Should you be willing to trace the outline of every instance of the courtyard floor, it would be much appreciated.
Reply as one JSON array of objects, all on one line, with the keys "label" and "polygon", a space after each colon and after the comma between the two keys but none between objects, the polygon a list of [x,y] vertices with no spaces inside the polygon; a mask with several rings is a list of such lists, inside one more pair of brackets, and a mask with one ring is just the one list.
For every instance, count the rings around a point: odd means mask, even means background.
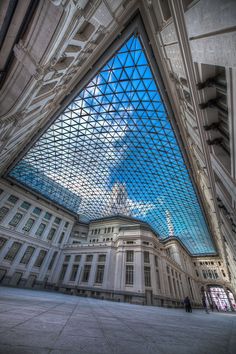
[{"label": "courtyard floor", "polygon": [[9,354],[45,353],[111,354],[223,354],[236,354],[236,313],[213,313],[207,314],[200,310],[196,310],[191,313],[186,313],[180,309],[170,309],[147,306],[143,306],[112,302],[47,292],[0,287],[0,353]]}]

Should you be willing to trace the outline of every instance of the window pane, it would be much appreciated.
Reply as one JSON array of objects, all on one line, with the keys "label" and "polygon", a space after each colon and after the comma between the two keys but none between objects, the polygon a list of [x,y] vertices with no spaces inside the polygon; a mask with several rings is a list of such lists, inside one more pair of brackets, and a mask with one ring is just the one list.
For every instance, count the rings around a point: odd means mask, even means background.
[{"label": "window pane", "polygon": [[134,258],[134,251],[133,251],[129,250],[131,251],[126,251],[126,261],[129,262],[133,262]]},{"label": "window pane", "polygon": [[97,265],[96,279],[95,282],[98,283],[102,283],[103,281],[104,274],[104,270],[105,266],[103,265]]},{"label": "window pane", "polygon": [[52,216],[52,214],[48,212],[46,212],[44,217],[46,220],[50,220]]},{"label": "window pane", "polygon": [[6,207],[1,207],[0,210],[0,221],[2,221],[10,209]]},{"label": "window pane", "polygon": [[75,262],[80,262],[81,258],[81,255],[76,255],[75,258]]},{"label": "window pane", "polygon": [[34,214],[39,215],[40,215],[40,214],[42,211],[43,210],[37,207],[35,207],[33,211]]},{"label": "window pane", "polygon": [[54,222],[57,224],[60,224],[61,220],[59,217],[56,217]]},{"label": "window pane", "polygon": [[18,252],[21,247],[21,243],[15,242],[14,242],[8,252],[5,256],[4,259],[9,261],[13,261],[16,256]]},{"label": "window pane", "polygon": [[98,262],[105,262],[106,260],[106,255],[104,254],[100,254],[98,257]]},{"label": "window pane", "polygon": [[15,215],[9,223],[9,225],[13,226],[17,226],[21,219],[22,219],[23,215],[24,214],[18,213],[15,214]]},{"label": "window pane", "polygon": [[53,256],[52,257],[49,265],[48,270],[51,270],[55,261],[56,257],[58,253],[59,252],[54,252]]},{"label": "window pane", "polygon": [[146,267],[145,265],[144,270],[145,286],[151,286],[151,278],[150,271],[150,267]]},{"label": "window pane", "polygon": [[23,228],[23,230],[27,232],[30,231],[30,230],[35,222],[35,220],[31,218],[27,221],[27,222]]},{"label": "window pane", "polygon": [[68,264],[63,264],[62,267],[61,273],[60,274],[59,281],[63,281],[65,276],[65,274],[67,270]]},{"label": "window pane", "polygon": [[72,271],[71,274],[70,281],[75,281],[79,265],[73,265]]},{"label": "window pane", "polygon": [[86,262],[92,262],[93,256],[94,255],[86,255]]},{"label": "window pane", "polygon": [[20,262],[21,263],[26,265],[28,264],[30,259],[32,256],[35,249],[34,247],[28,246],[25,252],[25,253],[22,258]]},{"label": "window pane", "polygon": [[126,265],[126,284],[129,285],[133,285],[133,265]]},{"label": "window pane", "polygon": [[51,230],[50,230],[47,238],[48,240],[52,240],[54,235],[55,235],[56,229],[55,228],[51,228]]},{"label": "window pane", "polygon": [[3,248],[7,240],[6,238],[0,237],[0,250]]},{"label": "window pane", "polygon": [[47,253],[46,251],[42,250],[39,252],[39,254],[34,265],[34,267],[41,267],[42,264],[44,260]]},{"label": "window pane", "polygon": [[24,201],[21,205],[20,207],[25,209],[28,210],[30,208],[31,204],[25,201]]},{"label": "window pane", "polygon": [[41,236],[46,226],[45,224],[41,223],[38,228],[36,232],[37,237],[38,236]]},{"label": "window pane", "polygon": [[88,282],[89,278],[89,277],[91,266],[90,264],[85,264],[84,269],[83,275],[82,282]]},{"label": "window pane", "polygon": [[58,242],[60,245],[62,243],[65,233],[63,231]]},{"label": "window pane", "polygon": [[8,199],[8,201],[14,204],[19,200],[19,198],[13,195],[10,195]]},{"label": "window pane", "polygon": [[66,255],[65,258],[64,262],[69,262],[71,257],[70,255]]},{"label": "window pane", "polygon": [[144,252],[144,261],[145,263],[149,263],[150,261],[149,256],[149,252],[145,251]]}]

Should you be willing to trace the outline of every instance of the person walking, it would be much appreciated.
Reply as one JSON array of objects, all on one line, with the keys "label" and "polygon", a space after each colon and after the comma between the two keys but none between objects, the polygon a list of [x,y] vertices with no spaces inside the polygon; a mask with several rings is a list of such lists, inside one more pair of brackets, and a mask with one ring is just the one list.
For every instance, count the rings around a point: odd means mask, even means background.
[{"label": "person walking", "polygon": [[190,300],[188,296],[186,296],[184,300],[184,303],[186,312],[192,312],[192,308]]},{"label": "person walking", "polygon": [[207,306],[206,300],[204,294],[202,298],[202,303],[203,307],[205,310],[208,315],[209,313]]}]

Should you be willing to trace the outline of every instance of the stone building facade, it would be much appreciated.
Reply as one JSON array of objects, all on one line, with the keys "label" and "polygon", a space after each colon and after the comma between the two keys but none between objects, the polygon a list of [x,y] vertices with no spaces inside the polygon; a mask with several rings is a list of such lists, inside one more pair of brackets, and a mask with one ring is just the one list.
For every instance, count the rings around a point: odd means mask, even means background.
[{"label": "stone building facade", "polygon": [[218,256],[202,257],[192,256],[180,241],[174,236],[161,240],[148,224],[126,216],[117,215],[95,220],[89,223],[80,222],[60,208],[55,207],[15,186],[13,192],[10,184],[3,181],[1,185],[0,208],[1,215],[0,238],[1,245],[0,262],[0,284],[28,288],[54,290],[76,295],[89,296],[116,301],[123,301],[140,304],[175,307],[181,306],[184,298],[188,295],[194,306],[201,306],[202,289],[207,290],[207,286],[216,286],[224,289],[226,295],[228,290],[232,290],[222,259]]}]

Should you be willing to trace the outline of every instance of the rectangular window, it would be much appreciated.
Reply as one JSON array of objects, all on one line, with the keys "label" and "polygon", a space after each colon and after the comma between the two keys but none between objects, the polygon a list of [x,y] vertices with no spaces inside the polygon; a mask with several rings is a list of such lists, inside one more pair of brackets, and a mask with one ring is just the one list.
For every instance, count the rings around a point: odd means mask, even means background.
[{"label": "rectangular window", "polygon": [[27,265],[29,262],[32,256],[35,249],[34,247],[30,246],[28,246],[22,258],[21,259],[20,263],[23,264]]},{"label": "rectangular window", "polygon": [[173,297],[173,290],[171,282],[170,276],[168,276],[168,281],[170,293]]},{"label": "rectangular window", "polygon": [[74,261],[79,263],[81,259],[81,255],[76,255]]},{"label": "rectangular window", "polygon": [[149,252],[145,251],[144,252],[144,263],[150,263]]},{"label": "rectangular window", "polygon": [[79,267],[78,263],[77,265],[73,265],[72,272],[71,271],[70,281],[75,281],[77,273]]},{"label": "rectangular window", "polygon": [[4,259],[11,262],[12,261],[13,261],[16,256],[22,245],[21,243],[15,242],[14,242],[9,250],[5,256]]},{"label": "rectangular window", "polygon": [[167,273],[169,274],[170,273],[170,269],[169,266],[166,266]]},{"label": "rectangular window", "polygon": [[39,253],[39,254],[34,265],[34,267],[36,267],[40,268],[46,256],[47,252],[43,250],[42,249]]},{"label": "rectangular window", "polygon": [[6,207],[1,207],[0,210],[0,221],[2,221],[10,209]]},{"label": "rectangular window", "polygon": [[64,280],[65,274],[67,270],[68,264],[63,264],[62,267],[59,279],[60,282]]},{"label": "rectangular window", "polygon": [[71,255],[70,257],[70,255],[66,255],[64,261],[65,262],[69,262],[70,260]]},{"label": "rectangular window", "polygon": [[64,227],[67,228],[69,226],[69,222],[68,221],[66,222]]},{"label": "rectangular window", "polygon": [[0,237],[0,250],[3,248],[7,240],[6,238]]},{"label": "rectangular window", "polygon": [[111,228],[109,227],[108,226],[107,233],[110,233],[111,232]]},{"label": "rectangular window", "polygon": [[54,221],[55,223],[59,225],[61,221],[61,218],[57,217],[56,217]]},{"label": "rectangular window", "polygon": [[46,227],[46,224],[41,223],[38,228],[36,232],[37,237],[38,236],[42,236],[43,233]]},{"label": "rectangular window", "polygon": [[158,258],[155,254],[154,261],[155,259],[155,266],[158,267]]},{"label": "rectangular window", "polygon": [[44,219],[49,220],[51,219],[52,215],[51,213],[47,212],[46,212],[44,216]]},{"label": "rectangular window", "polygon": [[158,289],[160,290],[161,288],[160,276],[159,271],[160,270],[156,269],[156,274],[157,288]]},{"label": "rectangular window", "polygon": [[105,262],[106,260],[106,254],[100,254],[98,257],[98,262]]},{"label": "rectangular window", "polygon": [[94,255],[86,255],[86,262],[92,262],[93,256]]},{"label": "rectangular window", "polygon": [[43,210],[37,207],[35,207],[33,211],[34,214],[36,215],[40,215],[40,214],[42,211]]},{"label": "rectangular window", "polygon": [[17,212],[10,222],[9,221],[9,225],[14,226],[14,227],[18,225],[23,216],[23,214]]},{"label": "rectangular window", "polygon": [[13,195],[10,195],[8,199],[8,201],[12,203],[13,204],[15,204],[19,199],[19,198]]},{"label": "rectangular window", "polygon": [[150,287],[151,285],[151,278],[150,267],[145,266],[144,269],[144,274],[145,286]]},{"label": "rectangular window", "polygon": [[31,204],[25,201],[21,204],[21,206],[20,207],[27,210],[30,208]]},{"label": "rectangular window", "polygon": [[35,222],[35,220],[31,218],[30,217],[23,228],[24,231],[29,232]]},{"label": "rectangular window", "polygon": [[47,237],[48,240],[52,240],[55,234],[56,230],[55,228],[51,228]]},{"label": "rectangular window", "polygon": [[130,250],[128,251],[126,251],[126,262],[133,262],[134,260],[134,251]]},{"label": "rectangular window", "polygon": [[102,284],[104,275],[104,270],[105,266],[103,265],[97,265],[96,279],[96,283]]},{"label": "rectangular window", "polygon": [[63,240],[65,233],[66,232],[62,232],[59,240],[58,243],[61,244]]},{"label": "rectangular window", "polygon": [[55,251],[52,257],[49,265],[48,270],[51,270],[55,261],[56,257],[58,253],[59,252]]},{"label": "rectangular window", "polygon": [[126,265],[126,285],[133,285],[133,265]]},{"label": "rectangular window", "polygon": [[90,264],[85,264],[84,269],[82,280],[82,282],[88,282],[89,278],[89,277],[91,266]]}]

